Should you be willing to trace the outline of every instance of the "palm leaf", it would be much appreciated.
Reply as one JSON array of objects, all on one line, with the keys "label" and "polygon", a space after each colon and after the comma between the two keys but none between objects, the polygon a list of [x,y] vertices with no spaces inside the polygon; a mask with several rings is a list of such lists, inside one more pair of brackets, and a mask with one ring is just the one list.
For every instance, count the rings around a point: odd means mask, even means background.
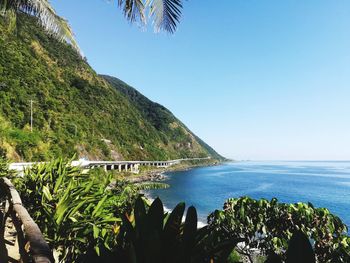
[{"label": "palm leaf", "polygon": [[122,8],[125,16],[130,22],[134,22],[138,20],[143,24],[146,24],[145,12],[149,10],[149,16],[153,18],[154,26],[156,31],[164,30],[170,33],[174,33],[181,16],[182,4],[182,0],[118,0],[118,4],[120,8]]},{"label": "palm leaf", "polygon": [[118,6],[123,9],[124,14],[127,19],[131,22],[134,22],[140,19],[141,23],[145,23],[145,13],[144,15],[145,6],[143,2],[143,0],[118,0]]},{"label": "palm leaf", "polygon": [[170,33],[174,33],[176,29],[178,23],[181,16],[182,4],[182,0],[147,0],[147,5],[150,9],[150,14],[154,20],[155,29],[158,31],[160,30],[164,30]]},{"label": "palm leaf", "polygon": [[0,0],[0,8],[4,14],[9,11],[21,12],[38,17],[39,23],[51,34],[56,38],[61,41],[66,41],[70,43],[79,52],[79,48],[77,44],[70,26],[66,20],[57,15],[55,11],[51,5],[47,0]]}]

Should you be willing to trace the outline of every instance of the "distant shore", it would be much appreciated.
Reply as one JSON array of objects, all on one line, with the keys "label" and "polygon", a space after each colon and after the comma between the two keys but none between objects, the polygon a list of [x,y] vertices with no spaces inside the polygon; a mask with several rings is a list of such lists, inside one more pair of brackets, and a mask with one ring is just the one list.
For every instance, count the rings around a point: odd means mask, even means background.
[{"label": "distant shore", "polygon": [[170,172],[181,171],[185,171],[200,167],[204,167],[213,166],[219,165],[223,163],[222,161],[215,160],[210,162],[205,162],[185,163],[174,165],[167,168],[156,168],[148,170],[141,171],[139,174],[128,177],[127,180],[128,181],[132,183],[155,182],[163,181],[166,178],[165,173]]}]

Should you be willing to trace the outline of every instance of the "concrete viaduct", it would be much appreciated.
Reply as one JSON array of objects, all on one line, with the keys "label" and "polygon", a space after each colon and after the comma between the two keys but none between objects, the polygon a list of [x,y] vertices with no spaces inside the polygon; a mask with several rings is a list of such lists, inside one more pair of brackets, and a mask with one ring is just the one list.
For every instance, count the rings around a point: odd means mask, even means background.
[{"label": "concrete viaduct", "polygon": [[[166,168],[172,165],[178,164],[183,161],[204,160],[210,159],[210,156],[205,158],[189,158],[172,160],[164,161],[90,161],[83,159],[76,161],[72,161],[72,166],[79,166],[84,170],[88,170],[96,168],[103,168],[105,171],[116,170],[120,172],[124,172],[139,173],[139,166],[151,166],[159,168]],[[9,168],[18,172],[18,173],[22,173],[25,169],[33,166],[33,165],[42,163],[41,161],[36,163],[14,163],[10,164]]]}]

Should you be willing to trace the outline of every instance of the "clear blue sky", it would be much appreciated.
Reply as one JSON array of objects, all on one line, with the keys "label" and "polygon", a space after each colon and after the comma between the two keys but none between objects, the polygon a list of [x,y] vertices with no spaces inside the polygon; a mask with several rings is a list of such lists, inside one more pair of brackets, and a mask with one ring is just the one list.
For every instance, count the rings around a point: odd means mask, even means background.
[{"label": "clear blue sky", "polygon": [[166,106],[194,132],[226,157],[238,159],[271,160],[350,160],[350,0],[310,0],[306,1],[284,0],[236,0],[208,1],[190,0],[185,2],[183,18],[175,35],[155,34],[152,29],[142,30],[136,25],[131,25],[125,20],[115,4],[105,0],[53,0],[53,4],[59,14],[68,19],[74,30],[77,39],[89,62],[97,72],[115,76],[135,87],[149,98]]}]

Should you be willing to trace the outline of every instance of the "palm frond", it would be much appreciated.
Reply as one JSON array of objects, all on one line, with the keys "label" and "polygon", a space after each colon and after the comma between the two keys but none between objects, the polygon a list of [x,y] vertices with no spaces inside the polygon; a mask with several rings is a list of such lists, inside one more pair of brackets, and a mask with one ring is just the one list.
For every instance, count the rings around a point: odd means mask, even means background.
[{"label": "palm frond", "polygon": [[48,32],[61,41],[66,41],[70,43],[76,50],[80,52],[79,48],[74,37],[73,31],[66,20],[57,15],[55,11],[51,5],[48,0],[0,0],[0,7],[3,13],[13,10],[17,12],[21,12],[38,17],[39,22]]},{"label": "palm frond", "polygon": [[[146,19],[145,12],[149,10],[149,15],[153,18],[156,31],[164,30],[170,33],[174,33],[181,16],[182,6],[182,0],[118,0],[118,6],[123,9],[125,17],[131,22],[135,22],[139,20],[142,24],[146,24]],[[80,50],[77,44],[70,26],[66,20],[58,16],[48,0],[0,0],[0,12],[5,13],[10,11],[21,12],[38,17],[39,22],[48,32],[61,41],[68,41],[79,53]]]},{"label": "palm frond", "polygon": [[146,23],[145,14],[145,6],[143,2],[143,0],[118,0],[118,6],[123,9],[124,14],[127,19],[131,22],[134,22],[138,20],[139,19],[142,24]]},{"label": "palm frond", "polygon": [[147,0],[147,5],[150,9],[150,14],[152,18],[153,16],[155,28],[157,31],[164,30],[170,33],[174,33],[181,16],[182,4],[182,0]]},{"label": "palm frond", "polygon": [[146,17],[145,13],[149,10],[149,16],[153,19],[154,25],[156,31],[164,30],[170,33],[174,33],[181,16],[182,4],[182,0],[118,0],[118,6],[123,9],[124,14],[127,19],[131,22],[139,21],[142,24],[146,24]]}]

